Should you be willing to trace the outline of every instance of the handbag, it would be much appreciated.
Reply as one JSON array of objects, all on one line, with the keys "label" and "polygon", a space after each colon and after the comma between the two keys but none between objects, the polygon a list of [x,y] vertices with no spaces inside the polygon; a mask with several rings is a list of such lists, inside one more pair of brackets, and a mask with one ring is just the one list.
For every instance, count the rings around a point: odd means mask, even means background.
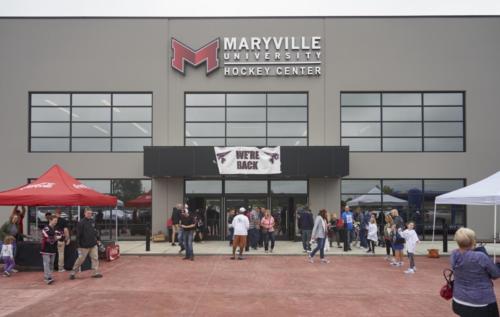
[{"label": "handbag", "polygon": [[443,275],[446,282],[446,284],[441,287],[440,292],[440,296],[446,300],[450,300],[453,296],[453,289],[454,283],[453,274],[453,270],[449,269],[444,269],[443,271]]}]

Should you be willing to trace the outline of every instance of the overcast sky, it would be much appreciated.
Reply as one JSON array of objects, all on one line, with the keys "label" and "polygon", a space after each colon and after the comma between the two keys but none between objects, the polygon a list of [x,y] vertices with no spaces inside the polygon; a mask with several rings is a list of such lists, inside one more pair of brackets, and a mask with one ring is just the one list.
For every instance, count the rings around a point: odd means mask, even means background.
[{"label": "overcast sky", "polygon": [[182,1],[166,0],[0,0],[0,16],[96,16],[175,17],[211,17],[234,16],[368,16],[391,15],[500,15],[500,0],[356,0],[212,0],[187,0]]}]

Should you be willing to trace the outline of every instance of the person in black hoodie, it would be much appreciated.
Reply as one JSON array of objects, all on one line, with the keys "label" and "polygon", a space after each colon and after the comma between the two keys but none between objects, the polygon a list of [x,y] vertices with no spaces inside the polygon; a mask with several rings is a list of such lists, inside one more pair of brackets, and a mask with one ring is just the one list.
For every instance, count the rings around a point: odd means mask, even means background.
[{"label": "person in black hoodie", "polygon": [[298,221],[298,226],[301,231],[303,247],[305,253],[306,252],[311,250],[311,245],[310,243],[312,231],[314,225],[314,221],[312,213],[309,207],[305,206],[302,213],[301,212]]},{"label": "person in black hoodie", "polygon": [[52,277],[52,272],[53,272],[55,256],[57,252],[57,243],[64,234],[56,229],[56,226],[58,219],[56,216],[52,215],[48,217],[49,222],[42,231],[42,236],[41,253],[43,260],[44,275],[44,279],[47,284],[52,284],[54,281]]},{"label": "person in black hoodie", "polygon": [[92,277],[97,278],[101,278],[102,274],[98,270],[99,266],[98,257],[98,249],[97,244],[100,243],[98,233],[95,227],[94,221],[92,219],[92,210],[89,208],[85,208],[84,214],[84,218],[77,224],[77,234],[76,234],[78,246],[78,253],[79,255],[76,261],[70,274],[69,278],[73,280],[75,277],[76,273],[88,255],[90,256],[91,260],[91,266],[93,271]]}]

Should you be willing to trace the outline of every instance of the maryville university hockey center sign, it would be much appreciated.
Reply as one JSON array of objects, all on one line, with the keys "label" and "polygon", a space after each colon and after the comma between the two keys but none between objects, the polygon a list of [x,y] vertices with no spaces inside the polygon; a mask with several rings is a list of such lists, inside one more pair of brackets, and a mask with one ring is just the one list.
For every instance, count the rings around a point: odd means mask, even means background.
[{"label": "maryville university hockey center sign", "polygon": [[[322,63],[321,46],[321,36],[303,36],[295,37],[281,36],[279,37],[228,37],[215,39],[198,49],[194,49],[174,38],[171,41],[172,55],[171,64],[172,68],[185,75],[186,63],[196,67],[205,64],[207,75],[222,67],[224,75],[229,77],[233,76],[242,77],[284,76],[290,77],[303,76],[320,76]],[[220,62],[220,51],[222,43],[222,66]]]}]

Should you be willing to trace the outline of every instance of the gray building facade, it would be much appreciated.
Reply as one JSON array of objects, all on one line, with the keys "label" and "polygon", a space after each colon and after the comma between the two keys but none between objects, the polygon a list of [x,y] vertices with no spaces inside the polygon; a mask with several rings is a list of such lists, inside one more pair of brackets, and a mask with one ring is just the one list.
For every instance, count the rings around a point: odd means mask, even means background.
[{"label": "gray building facade", "polygon": [[[307,203],[314,211],[323,208],[337,213],[342,203],[358,200],[353,206],[379,211],[394,207],[402,209],[407,219],[414,219],[418,209],[427,224],[434,196],[481,179],[499,170],[500,130],[496,122],[500,115],[500,17],[334,18],[320,18],[6,18],[0,19],[0,143],[3,147],[1,172],[2,190],[20,185],[57,163],[76,177],[87,181],[145,180],[140,193],[152,190],[151,215],[152,231],[163,230],[174,204],[189,200],[205,209],[211,205],[218,217],[206,216],[213,227],[212,237],[223,239],[225,214],[229,199],[235,199],[234,205],[265,205],[272,210],[286,209],[283,220],[289,222],[297,210]],[[197,146],[204,137],[208,145],[350,146],[348,175],[343,177],[279,178],[258,178],[146,177],[142,146]],[[466,225],[476,230],[480,238],[493,238],[493,212],[488,208],[443,206],[438,215],[454,226]],[[251,108],[245,125],[236,119],[231,123],[227,114],[237,105],[229,102],[235,95],[247,96],[247,101],[262,97],[265,120],[254,119]],[[184,62],[184,74],[172,67],[174,57],[173,38],[191,49],[195,63]],[[217,38],[219,65],[210,71],[209,58],[194,54]],[[199,119],[196,107],[209,105],[226,113],[221,119]],[[223,125],[224,133],[210,137],[205,134],[220,126],[214,125],[203,131],[198,122],[209,124],[216,121]],[[260,125],[266,133],[246,142],[246,128]],[[282,124],[280,116],[290,115],[292,107],[302,107],[303,119],[292,119]],[[276,122],[269,119],[282,100],[291,99],[289,110],[282,114],[276,109]],[[249,67],[267,66],[271,68],[270,74],[249,74]],[[225,104],[213,104],[195,101],[220,95]],[[190,181],[216,181],[203,192]],[[288,192],[272,181],[297,181]],[[90,109],[109,107],[103,119],[92,119],[98,115]],[[245,188],[251,181],[261,181],[266,190]],[[105,141],[93,136],[97,130],[108,136]],[[297,94],[306,102],[296,104],[292,94]],[[89,125],[93,132],[78,132]],[[238,67],[238,75],[225,67]],[[66,118],[50,118],[51,112]],[[99,105],[86,102],[90,99],[98,100]],[[253,101],[238,106],[256,106]],[[385,195],[403,200],[400,204]],[[4,219],[9,209],[2,207]],[[231,135],[232,123],[237,131]],[[190,137],[197,131],[199,139]]]}]

